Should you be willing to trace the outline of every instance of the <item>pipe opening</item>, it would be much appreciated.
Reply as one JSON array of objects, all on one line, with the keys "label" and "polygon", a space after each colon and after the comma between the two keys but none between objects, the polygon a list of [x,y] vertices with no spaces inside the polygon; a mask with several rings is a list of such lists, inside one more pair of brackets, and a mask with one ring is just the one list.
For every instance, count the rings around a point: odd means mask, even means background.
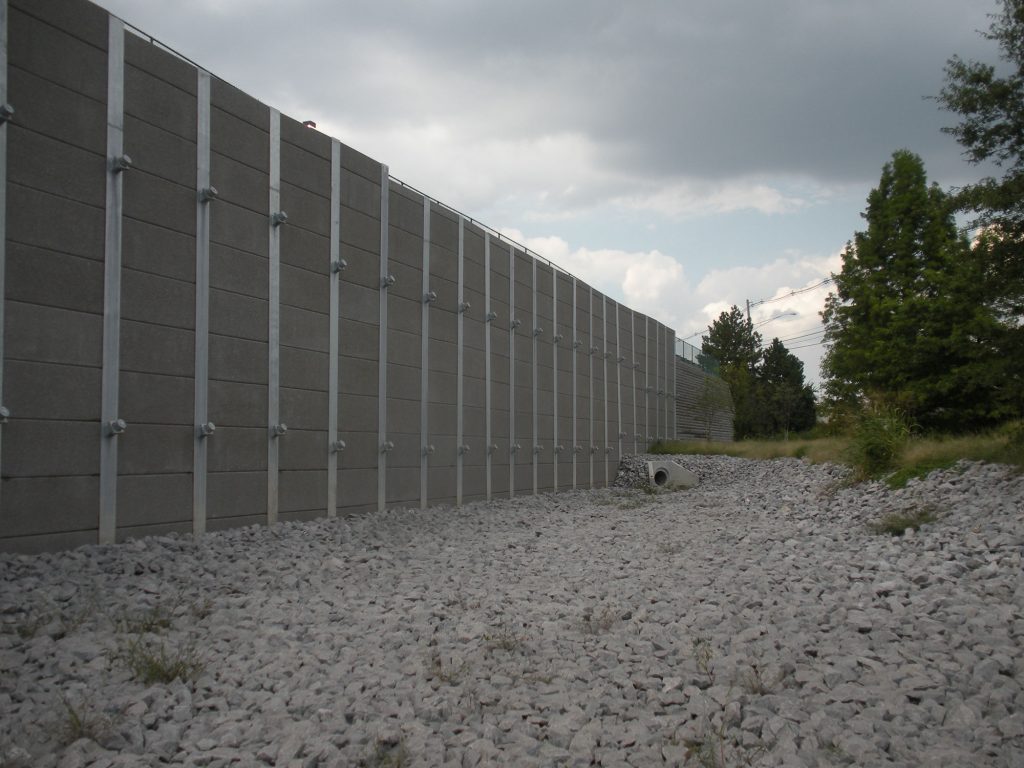
[{"label": "pipe opening", "polygon": [[654,481],[656,485],[660,486],[664,486],[668,479],[668,472],[664,469],[658,469],[654,475]]}]

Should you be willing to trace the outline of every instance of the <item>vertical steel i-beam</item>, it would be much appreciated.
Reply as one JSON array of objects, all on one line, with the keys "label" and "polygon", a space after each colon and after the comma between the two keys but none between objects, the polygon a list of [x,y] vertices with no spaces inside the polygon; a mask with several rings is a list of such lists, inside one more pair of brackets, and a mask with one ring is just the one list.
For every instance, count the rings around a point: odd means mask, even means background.
[{"label": "vertical steel i-beam", "polygon": [[460,214],[458,221],[457,286],[458,305],[457,320],[457,361],[456,404],[456,505],[461,507],[463,495],[463,481],[464,455],[467,449],[464,443],[464,417],[463,413],[464,403],[464,313],[470,308],[465,300],[464,269],[464,238],[465,218]]},{"label": "vertical steel i-beam", "polygon": [[421,278],[421,340],[420,385],[421,400],[420,405],[420,509],[425,508],[427,504],[428,486],[429,457],[433,450],[433,446],[429,444],[429,425],[428,421],[429,383],[428,371],[429,359],[429,331],[430,309],[434,296],[431,292],[430,281],[430,199],[424,196],[423,201],[423,217],[422,228],[423,232]]},{"label": "vertical steel i-beam", "polygon": [[2,439],[3,425],[8,417],[8,410],[3,404],[4,337],[4,313],[6,245],[6,203],[7,169],[7,123],[13,112],[7,101],[7,43],[8,15],[7,0],[0,0],[0,110],[4,111],[0,119],[0,466],[2,466]]},{"label": "vertical steel i-beam", "polygon": [[509,498],[515,497],[515,461],[518,448],[515,442],[516,437],[515,426],[516,417],[515,406],[515,384],[516,380],[515,359],[515,330],[520,321],[515,317],[515,248],[510,243],[509,252],[509,370],[508,376],[509,392]]},{"label": "vertical steel i-beam", "polygon": [[268,335],[268,455],[267,500],[267,523],[272,524],[277,523],[279,508],[279,441],[287,430],[280,417],[280,228],[288,218],[281,209],[280,168],[280,112],[271,108],[269,119],[269,154],[268,237],[269,269]]},{"label": "vertical steel i-beam", "polygon": [[123,182],[123,174],[132,164],[123,147],[124,118],[124,23],[112,16],[108,20],[107,145],[105,246],[104,255],[104,303],[100,454],[100,502],[98,540],[101,544],[114,542],[116,537],[117,455],[118,436],[124,431],[126,424],[118,417],[119,395]]},{"label": "vertical steel i-beam", "polygon": [[646,439],[647,447],[649,447],[652,440],[651,423],[650,402],[649,397],[651,389],[650,380],[650,318],[645,315],[644,320],[644,337],[645,341],[644,350],[644,406]]},{"label": "vertical steel i-beam", "polygon": [[330,297],[329,304],[329,325],[328,412],[328,432],[327,515],[332,518],[337,516],[338,479],[338,453],[344,446],[338,439],[338,413],[340,350],[340,306],[341,272],[344,266],[340,256],[341,216],[341,143],[337,140],[331,140],[331,202],[329,262]]},{"label": "vertical steel i-beam", "polygon": [[485,470],[486,500],[492,500],[492,456],[493,452],[492,437],[492,396],[491,385],[492,371],[491,348],[491,330],[492,322],[495,316],[491,308],[491,276],[490,253],[490,233],[484,232],[484,272],[485,312],[484,338],[485,372]]},{"label": "vertical steel i-beam", "polygon": [[389,174],[387,165],[381,165],[380,243],[379,274],[380,280],[379,303],[378,397],[378,454],[377,487],[378,511],[384,511],[386,504],[387,488],[386,484],[387,454],[391,447],[387,439],[387,369],[388,289],[394,280],[388,271],[389,231]]},{"label": "vertical steel i-beam", "polygon": [[579,452],[577,418],[577,360],[580,343],[577,336],[577,292],[576,277],[571,277],[572,291],[572,340],[571,344],[572,354],[572,370],[571,375],[572,397],[572,486],[575,490],[577,486],[577,457]]},{"label": "vertical steel i-beam", "polygon": [[198,69],[197,76],[197,138],[196,161],[196,198],[195,333],[193,469],[193,535],[198,536],[205,532],[207,515],[207,448],[214,426],[208,419],[209,347],[209,291],[210,223],[211,205],[216,196],[210,177],[210,82],[210,74]]},{"label": "vertical steel i-beam", "polygon": [[532,491],[535,496],[538,491],[538,464],[541,447],[538,432],[538,340],[542,329],[538,326],[537,303],[537,258],[531,258],[531,319],[532,337],[531,360],[531,395],[532,410],[531,414],[532,464]]},{"label": "vertical steel i-beam", "polygon": [[655,382],[653,386],[656,388],[656,395],[654,399],[655,405],[655,439],[661,440],[661,395],[662,391],[661,386],[661,331],[660,324],[655,321],[655,337],[654,341],[655,357]]},{"label": "vertical steel i-beam", "polygon": [[558,361],[558,345],[561,338],[558,331],[558,310],[557,297],[558,275],[555,266],[551,263],[552,296],[552,426],[553,490],[558,491],[559,479],[558,465],[562,448],[558,443],[559,432],[558,427],[558,399],[559,395],[558,382],[559,378]]},{"label": "vertical steel i-beam", "polygon": [[603,389],[604,389],[603,406],[604,437],[605,443],[603,450],[604,460],[604,478],[606,488],[609,483],[609,456],[611,449],[609,441],[609,423],[608,416],[609,394],[608,371],[608,359],[609,355],[608,344],[607,303],[606,297],[602,295],[601,299],[602,319],[602,351]]},{"label": "vertical steel i-beam", "polygon": [[635,320],[635,311],[630,309],[630,323],[631,349],[632,359],[630,365],[632,380],[631,388],[632,396],[632,423],[634,431],[633,438],[633,454],[639,454],[639,430],[637,418],[637,387],[636,372],[638,363],[636,358],[637,354]]},{"label": "vertical steel i-beam", "polygon": [[623,446],[623,438],[626,436],[622,429],[622,405],[621,372],[622,364],[624,359],[621,354],[620,337],[620,328],[619,303],[615,301],[615,349],[616,369],[617,441],[617,458],[621,461]]},{"label": "vertical steel i-beam", "polygon": [[594,478],[594,455],[596,451],[595,438],[594,409],[594,390],[593,379],[594,371],[593,356],[598,349],[593,342],[593,325],[594,303],[593,288],[589,287],[588,325],[588,415],[590,435],[589,458],[589,482],[591,488],[595,487]]}]

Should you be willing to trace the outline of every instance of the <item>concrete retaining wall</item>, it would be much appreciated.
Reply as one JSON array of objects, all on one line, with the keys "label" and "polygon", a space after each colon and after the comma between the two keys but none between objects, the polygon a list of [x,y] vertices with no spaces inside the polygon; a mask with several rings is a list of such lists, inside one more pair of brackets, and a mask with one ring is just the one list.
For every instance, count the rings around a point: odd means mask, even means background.
[{"label": "concrete retaining wall", "polygon": [[691,439],[730,442],[734,440],[733,423],[734,408],[729,387],[722,379],[706,372],[700,366],[676,356],[675,369],[676,395],[675,401],[676,409],[675,431],[677,439],[686,440]]},{"label": "concrete retaining wall", "polygon": [[619,457],[670,433],[675,423],[673,332],[390,177],[386,166],[276,111],[134,33],[99,7],[80,0],[11,0],[3,5],[6,43],[0,99],[15,111],[0,127],[2,303],[0,402],[10,416],[0,429],[0,549],[35,551],[172,531],[195,531],[404,505],[415,506],[605,484],[613,478]]}]

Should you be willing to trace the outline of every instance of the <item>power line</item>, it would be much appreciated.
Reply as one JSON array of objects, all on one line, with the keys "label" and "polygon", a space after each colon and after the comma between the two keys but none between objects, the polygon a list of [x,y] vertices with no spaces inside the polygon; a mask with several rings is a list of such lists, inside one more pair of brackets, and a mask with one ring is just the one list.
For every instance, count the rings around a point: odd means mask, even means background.
[{"label": "power line", "polygon": [[834,278],[830,277],[824,279],[818,283],[804,288],[795,290],[782,296],[759,300],[754,302],[750,302],[749,306],[753,307],[782,300],[790,297],[808,292],[820,288],[833,282]]}]

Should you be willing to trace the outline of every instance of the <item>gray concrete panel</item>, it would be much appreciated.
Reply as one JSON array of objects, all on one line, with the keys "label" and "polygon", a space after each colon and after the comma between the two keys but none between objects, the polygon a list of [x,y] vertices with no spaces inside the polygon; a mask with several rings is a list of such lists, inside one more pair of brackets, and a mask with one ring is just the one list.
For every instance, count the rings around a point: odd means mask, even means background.
[{"label": "gray concrete panel", "polygon": [[[216,519],[232,520],[248,518],[248,523],[230,522],[230,526],[246,524],[266,523],[266,496],[267,490],[266,471],[233,471],[229,472],[215,471],[211,469],[207,478],[207,530],[217,530]],[[259,448],[263,448],[265,444],[265,436],[261,434]],[[238,518],[248,513],[255,513],[247,517]],[[265,451],[259,449],[257,453],[264,454],[265,459]]]},{"label": "gray concrete panel", "polygon": [[127,320],[122,320],[120,330],[122,347],[120,356],[121,370],[149,373],[160,373],[172,375],[191,375],[194,367],[194,336],[193,331],[154,325]]},{"label": "gray concrete panel", "polygon": [[5,477],[3,490],[4,507],[0,521],[5,537],[16,537],[56,533],[93,528],[93,544],[96,539],[97,512],[99,505],[99,485],[97,476],[64,476],[60,477]]},{"label": "gray concrete panel", "polygon": [[[288,213],[288,220],[286,230],[296,228],[305,229],[328,237],[330,232],[330,211],[329,186],[320,194],[314,194],[296,185],[282,181],[281,186],[281,209]],[[324,253],[328,252],[325,246]]]},{"label": "gray concrete panel", "polygon": [[[211,77],[211,105],[216,108],[211,115],[212,137],[219,133],[217,111],[221,110],[260,128],[268,135],[269,115],[269,108],[254,98],[232,85],[216,77]],[[269,154],[269,143],[260,148],[266,151],[263,155],[262,165],[256,166],[269,168],[268,162]]]},{"label": "gray concrete panel", "polygon": [[155,424],[192,426],[193,420],[194,382],[192,378],[138,373],[122,371],[120,375],[119,394],[119,416],[131,424],[142,422]]},{"label": "gray concrete panel", "polygon": [[[105,93],[101,102],[65,88],[12,65],[9,69],[8,84],[8,102],[18,105],[16,124],[22,129],[41,133],[69,144],[89,150],[105,158],[106,128]],[[9,147],[9,156],[17,148],[16,144]],[[103,84],[105,90],[105,76]]]},{"label": "gray concrete panel", "polygon": [[388,492],[387,507],[413,507],[418,506],[419,496],[419,472],[418,465],[416,468],[396,467],[389,466],[388,473]]},{"label": "gray concrete panel", "polygon": [[186,234],[195,235],[195,191],[140,171],[124,175],[124,216],[164,226]]},{"label": "gray concrete panel", "polygon": [[0,551],[8,551],[31,555],[46,552],[74,549],[83,546],[97,543],[97,529],[94,527],[86,530],[29,536],[0,538]]},{"label": "gray concrete panel", "polygon": [[341,157],[341,163],[343,169],[365,178],[379,185],[381,174],[381,163],[347,145],[342,144]]},{"label": "gray concrete panel", "polygon": [[[210,376],[217,379],[267,385],[267,343],[263,341],[255,341],[216,334],[209,334],[209,366]],[[299,353],[291,351],[294,355]]]},{"label": "gray concrete panel", "polygon": [[217,289],[210,289],[210,334],[218,334],[252,340],[266,342],[268,331],[268,308],[267,301]]},{"label": "gray concrete panel", "polygon": [[283,513],[308,510],[315,511],[316,515],[325,516],[327,494],[326,469],[322,470],[285,470],[280,472],[280,500],[279,511]]},{"label": "gray concrete panel", "polygon": [[195,163],[196,147],[195,140],[181,137],[163,130],[129,115],[125,120],[125,146],[133,159],[133,170],[142,171],[190,188],[195,186]]},{"label": "gray concrete panel", "polygon": [[[264,177],[269,174],[269,135],[266,124],[267,116],[257,125],[219,108],[214,104],[211,109],[211,147],[213,155],[232,160],[251,169]],[[213,175],[211,180],[220,192],[221,183],[219,175]],[[211,82],[216,83],[216,77]]]},{"label": "gray concrete panel", "polygon": [[[295,429],[289,423],[289,429],[280,445],[280,470],[299,470],[326,469],[328,456],[326,430],[319,430],[315,431]],[[288,418],[285,413],[283,417]]]},{"label": "gray concrete panel", "polygon": [[[377,351],[378,337],[376,324],[371,324],[352,321],[343,321],[341,325],[340,342],[341,356],[346,357],[353,357],[377,361]],[[348,378],[343,365],[340,376],[343,382]]]},{"label": "gray concrete panel", "polygon": [[[452,254],[456,254],[458,250],[458,219],[456,215],[449,211],[440,208],[433,202],[431,214],[431,242],[439,247],[447,250]],[[451,279],[457,279],[457,274],[453,271]]]},{"label": "gray concrete panel", "polygon": [[376,432],[359,432],[343,431],[339,433],[346,443],[346,448],[339,455],[338,461],[340,469],[372,469],[376,471],[377,464],[378,444]]},{"label": "gray concrete panel", "polygon": [[45,249],[99,260],[103,258],[105,212],[101,209],[10,183],[7,196],[7,236],[8,240]]},{"label": "gray concrete panel", "polygon": [[377,495],[377,471],[375,466],[370,468],[343,469],[339,471],[338,494],[338,507],[371,506],[376,507]]},{"label": "gray concrete panel", "polygon": [[[213,203],[212,218],[222,214],[223,203],[229,203],[256,213],[265,220],[269,186],[269,177],[265,169],[257,168],[218,151],[211,151],[210,161],[211,165],[210,174],[211,184],[218,190],[219,198]],[[216,146],[216,132],[211,133],[211,143]],[[251,126],[247,126],[247,131],[256,131]]]},{"label": "gray concrete panel", "polygon": [[[120,449],[118,455],[118,476],[138,474],[190,473],[193,465],[193,428],[189,426],[174,426],[130,423],[128,431],[118,437]],[[191,501],[191,487],[188,494],[189,506]]]},{"label": "gray concrete panel", "polygon": [[340,314],[343,319],[340,328],[346,328],[345,319],[357,320],[365,322],[377,318],[380,296],[380,290],[343,282],[341,289]]},{"label": "gray concrete panel", "polygon": [[100,426],[95,422],[47,421],[13,419],[4,426],[4,477],[17,477],[77,475],[92,475],[99,473],[99,453],[95,450]]},{"label": "gray concrete panel", "polygon": [[8,126],[8,144],[11,149],[8,153],[7,176],[9,181],[93,206],[102,207],[105,203],[105,180],[103,156],[95,152],[67,144],[63,142],[23,128],[11,122]]},{"label": "gray concrete panel", "polygon": [[[369,289],[379,294],[380,287],[379,262],[379,256],[375,253],[369,252],[342,242],[340,249],[340,257],[348,263],[341,277],[342,291],[353,285]],[[377,318],[378,312],[374,311],[373,316]],[[344,223],[341,228],[344,233]]]},{"label": "gray concrete panel", "polygon": [[100,372],[99,368],[23,361],[7,359],[4,373],[4,404],[15,418],[26,419],[39,419],[100,420]]},{"label": "gray concrete panel", "polygon": [[122,263],[123,267],[191,282],[195,281],[195,240],[193,236],[134,219],[127,219],[122,221]]},{"label": "gray concrete panel", "polygon": [[100,367],[102,354],[102,315],[85,313],[7,300],[5,306],[7,328],[17,328],[18,332],[9,334],[5,341],[5,354],[8,359],[14,359],[56,362]]},{"label": "gray concrete panel", "polygon": [[149,274],[131,269],[123,269],[121,274],[122,278],[122,318],[126,320],[136,320],[188,329],[193,329],[195,324],[195,283]]},{"label": "gray concrete panel", "polygon": [[[214,475],[218,473],[234,473],[240,470],[262,471],[263,497],[265,518],[267,454],[267,426],[260,427],[220,427],[208,443],[208,517],[214,508],[213,497],[214,490],[213,483]],[[211,418],[215,417],[211,410]]]},{"label": "gray concrete panel", "polygon": [[395,363],[389,363],[388,388],[388,396],[408,400],[419,400],[421,395],[420,376],[420,366],[408,366]]},{"label": "gray concrete panel", "polygon": [[[364,177],[349,171],[343,170],[341,174],[341,194],[340,198],[343,208],[349,208],[373,218],[380,219],[380,197],[379,170],[373,180]],[[347,150],[343,149],[343,153]]]},{"label": "gray concrete panel", "polygon": [[479,378],[477,379],[467,379],[463,381],[464,393],[464,401],[466,406],[472,406],[485,407],[485,381]]},{"label": "gray concrete panel", "polygon": [[420,341],[418,335],[391,327],[388,333],[387,356],[387,362],[418,369],[420,361]]},{"label": "gray concrete panel", "polygon": [[[327,316],[330,308],[330,280],[326,270],[314,272],[283,263],[281,267],[281,303],[287,305],[316,312]],[[322,261],[326,262],[325,254],[321,254]]]},{"label": "gray concrete panel", "polygon": [[326,391],[317,391],[282,387],[280,391],[280,409],[281,419],[290,429],[322,430],[326,431],[327,423],[327,412],[328,400]]},{"label": "gray concrete panel", "polygon": [[[196,142],[197,113],[195,95],[186,93],[180,89],[126,62],[124,74],[125,100],[125,114],[133,116],[167,131]],[[126,151],[132,152],[132,146],[126,143]]]},{"label": "gray concrete panel", "polygon": [[339,379],[339,388],[342,398],[350,394],[376,395],[377,389],[377,364],[375,360],[353,357],[344,357],[341,363]]},{"label": "gray concrete panel", "polygon": [[266,524],[266,513],[259,515],[242,515],[227,517],[216,518],[211,521],[208,521],[207,530],[212,531]]},{"label": "gray concrete panel", "polygon": [[376,432],[377,426],[377,397],[351,394],[341,398],[339,404],[339,429],[342,433],[353,432]]},{"label": "gray concrete panel", "polygon": [[[96,100],[106,101],[106,73],[107,23],[106,16],[90,18],[89,26],[79,28],[67,17],[42,22],[37,17],[47,4],[37,2],[25,7],[26,14],[13,2],[8,13],[9,30],[7,35],[8,59],[11,66],[25,69],[73,91],[81,92]],[[62,3],[61,11],[70,10],[70,4]],[[91,32],[99,32],[98,38],[91,39]],[[101,29],[93,28],[92,24],[101,24]]]},{"label": "gray concrete panel", "polygon": [[[392,187],[389,200],[389,224],[392,229],[391,237],[393,248],[395,244],[396,230],[409,234],[421,239],[423,235],[423,196],[401,187]],[[393,251],[392,259],[397,252]]]},{"label": "gray concrete panel", "polygon": [[221,244],[210,244],[210,289],[223,289],[224,292],[243,295],[266,300],[269,288],[266,277],[270,264],[266,257],[244,251],[240,251]]},{"label": "gray concrete panel", "polygon": [[192,478],[191,473],[177,474],[139,475],[124,475],[119,478],[118,489],[118,534],[123,535],[134,527],[188,522],[187,530],[191,531]]},{"label": "gray concrete panel", "polygon": [[227,201],[217,200],[216,215],[211,215],[210,232],[211,244],[222,244],[268,258],[268,244],[266,234],[267,216],[232,204]]},{"label": "gray concrete panel", "polygon": [[[312,127],[306,126],[299,120],[282,114],[280,128],[282,141],[328,161],[331,159],[331,138]],[[325,188],[330,189],[329,177]]]},{"label": "gray concrete panel", "polygon": [[125,59],[127,63],[161,80],[165,81],[179,90],[194,97],[197,93],[196,69],[193,65],[153,44],[129,33],[125,40]]},{"label": "gray concrete panel", "polygon": [[267,389],[266,385],[223,381],[211,379],[209,383],[208,396],[208,417],[217,425],[218,430],[210,439],[211,444],[220,441],[222,428],[235,427],[250,427],[266,429]]},{"label": "gray concrete panel", "polygon": [[[378,253],[380,240],[380,220],[376,218],[351,208],[343,207],[341,211],[341,239],[343,244],[354,246],[367,253]],[[346,274],[346,280],[357,279],[352,275]],[[369,285],[379,284],[379,281],[375,283],[362,283]],[[351,269],[353,261],[349,260]]]},{"label": "gray concrete panel", "polygon": [[280,357],[281,361],[280,380],[280,386],[327,391],[329,357],[327,353],[282,346]]},{"label": "gray concrete panel", "polygon": [[428,404],[428,416],[430,427],[430,432],[432,436],[442,434],[446,434],[454,436],[456,419],[456,406],[454,402],[442,402],[434,401]]},{"label": "gray concrete panel", "polygon": [[7,243],[5,276],[6,276],[6,300],[88,312],[102,312],[103,292],[103,269],[101,263],[89,259],[57,253],[15,243]]}]

